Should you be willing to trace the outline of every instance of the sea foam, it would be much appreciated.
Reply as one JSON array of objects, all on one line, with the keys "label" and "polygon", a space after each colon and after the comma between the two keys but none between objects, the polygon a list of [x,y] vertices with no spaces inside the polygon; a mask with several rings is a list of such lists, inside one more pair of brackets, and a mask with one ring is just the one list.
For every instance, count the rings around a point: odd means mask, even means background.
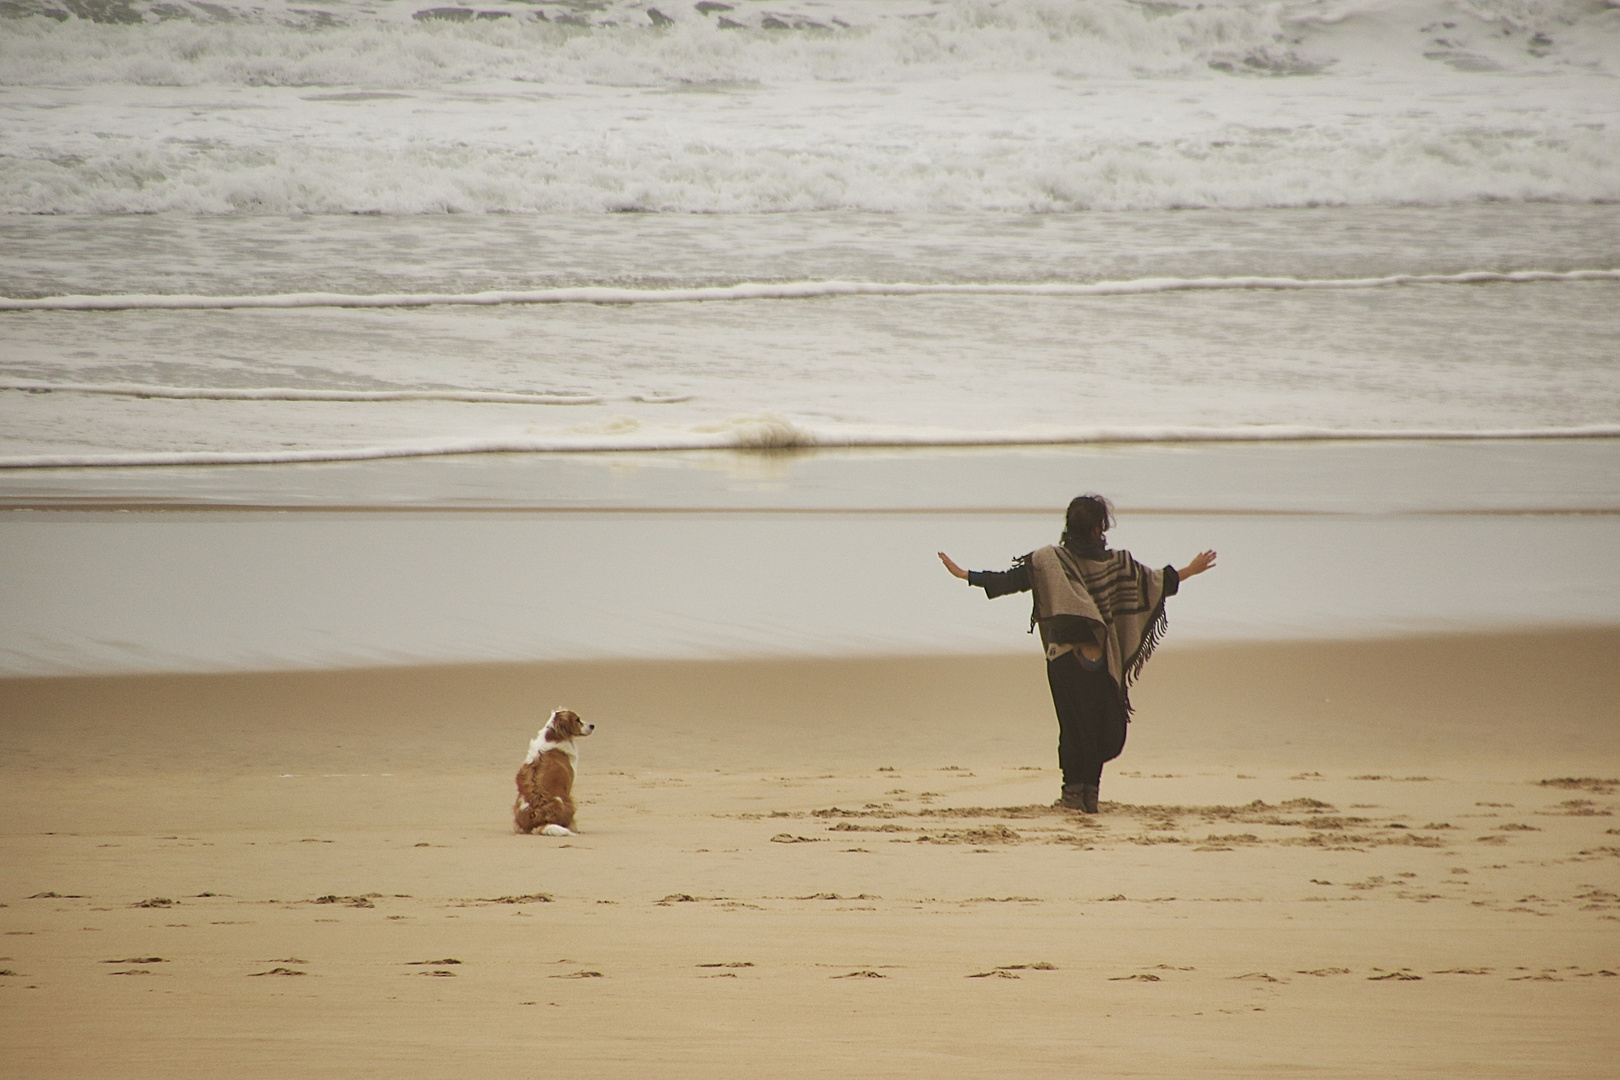
[{"label": "sea foam", "polygon": [[711,88],[799,81],[866,81],[1032,71],[1074,78],[1181,76],[1211,71],[1262,76],[1310,76],[1361,58],[1367,49],[1441,62],[1458,71],[1533,70],[1615,61],[1613,7],[1588,0],[1404,0],[1395,4],[1348,2],[1139,3],[1128,0],[856,0],[784,4],[763,10],[617,0],[585,4],[498,0],[473,8],[359,8],[187,2],[183,0],[12,0],[0,52],[0,82],[10,85],[61,85],[366,87],[371,91],[422,89],[489,80],[555,84]]},{"label": "sea foam", "polygon": [[0,84],[16,88],[0,169],[0,213],[733,213],[813,211],[1047,211],[1620,199],[1620,131],[1611,87],[1620,67],[1620,9],[1576,0],[1450,0],[1182,4],[1120,0],[881,0],[742,10],[620,3],[386,10],[74,0],[91,22],[48,0],[11,0],[0,23]]},{"label": "sea foam", "polygon": [[[601,405],[609,399],[596,395],[579,395],[450,390],[350,390],[297,388],[185,387],[142,384],[119,384],[50,383],[26,380],[0,381],[0,389],[33,393],[73,393],[125,397],[182,400],[314,402],[407,402],[438,401],[468,403],[551,405]],[[656,403],[671,403],[685,399],[678,397],[652,397],[641,395],[632,400]]]}]

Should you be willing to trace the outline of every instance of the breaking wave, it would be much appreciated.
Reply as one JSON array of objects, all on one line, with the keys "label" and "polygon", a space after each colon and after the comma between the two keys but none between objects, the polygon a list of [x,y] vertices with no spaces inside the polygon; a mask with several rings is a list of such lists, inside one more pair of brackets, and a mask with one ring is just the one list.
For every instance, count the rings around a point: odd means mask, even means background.
[{"label": "breaking wave", "polygon": [[1203,208],[1248,209],[1299,206],[1438,205],[1485,201],[1620,201],[1620,129],[1557,123],[1541,128],[1459,126],[1428,130],[1258,132],[1240,127],[1178,134],[1156,141],[1101,134],[1034,140],[1011,139],[928,136],[907,147],[888,140],[815,141],[783,146],[772,136],[744,146],[689,141],[666,132],[604,136],[589,146],[547,143],[517,148],[471,145],[419,135],[402,136],[400,147],[311,145],[293,137],[273,149],[194,141],[81,135],[0,156],[0,213],[50,214],[177,213],[228,214],[442,214],[767,213],[824,211],[1033,213]]},{"label": "breaking wave", "polygon": [[[1400,286],[1620,281],[1620,268],[1565,271],[1474,271],[1455,274],[1399,274],[1365,278],[1327,279],[1252,276],[1191,278],[1154,278],[1129,281],[1080,283],[901,283],[833,281],[754,283],[695,288],[645,289],[599,286],[461,294],[421,293],[372,294],[308,293],[236,296],[163,295],[87,295],[0,299],[0,311],[48,310],[91,311],[142,309],[192,310],[205,309],[346,307],[353,308],[396,308],[438,306],[490,306],[536,304],[609,304],[618,305],[803,299],[842,296],[985,295],[1067,297],[1128,295],[1188,291],[1251,290],[1300,291],[1375,289]],[[488,395],[447,399],[553,404],[597,403],[601,400],[563,395]],[[405,400],[439,395],[436,391],[351,392],[329,400]],[[155,388],[114,389],[7,384],[0,389],[66,389],[156,397],[165,392]],[[243,391],[238,396],[318,393],[286,390]],[[170,395],[208,396],[221,391],[167,391]]]},{"label": "breaking wave", "polygon": [[1071,429],[1066,431],[989,432],[922,430],[814,429],[772,414],[735,417],[723,424],[684,429],[647,429],[628,419],[621,433],[438,439],[373,446],[294,450],[52,454],[0,456],[0,469],[278,464],[351,461],[499,453],[581,453],[698,450],[746,450],[765,451],[824,448],[960,447],[1219,442],[1263,443],[1329,441],[1428,441],[1620,438],[1620,425],[1483,429],[1343,429],[1282,425],[1225,427],[1169,426]]},{"label": "breaking wave", "polygon": [[[445,389],[411,390],[354,390],[299,388],[182,387],[141,384],[107,383],[103,384],[51,383],[24,380],[0,382],[0,391],[9,390],[35,394],[62,393],[177,400],[314,402],[334,402],[338,403],[431,401],[558,406],[599,405],[614,399],[598,395],[582,394],[484,391]],[[691,395],[652,393],[630,395],[622,400],[645,404],[675,404],[691,400]]]},{"label": "breaking wave", "polygon": [[[698,4],[617,0],[585,4],[558,0],[489,0],[484,5],[386,9],[219,3],[196,0],[7,0],[0,44],[0,84],[56,86],[112,83],[142,86],[364,87],[371,91],[425,89],[478,81],[713,89],[808,80],[865,82],[923,76],[1035,72],[1072,78],[1173,76],[1210,71],[1266,76],[1318,74],[1330,68],[1368,32],[1399,28],[1404,51],[1484,71],[1541,62],[1612,60],[1613,6],[1603,0],[1452,0],[1448,4],[1326,5],[1310,1],[1200,3],[1162,0],[865,0],[783,4],[752,11],[712,0]],[[1490,29],[1492,41],[1463,40],[1468,27],[1432,21],[1441,12]],[[1436,27],[1453,32],[1435,41]]]},{"label": "breaking wave", "polygon": [[[734,3],[489,3],[485,6],[382,9],[241,6],[192,0],[4,0],[0,20],[0,84],[26,89],[0,152],[0,213],[740,213],[830,210],[1035,212],[1620,199],[1620,130],[1607,99],[1620,66],[1620,9],[1610,0],[1425,0],[1195,4],[1166,0],[845,0],[759,9]],[[123,86],[134,125],[106,119],[100,86]],[[860,98],[861,124],[846,123],[829,105]],[[743,129],[728,122],[739,108],[760,115]],[[1299,95],[1256,89],[1286,83]]]},{"label": "breaking wave", "polygon": [[699,5],[633,2],[576,5],[492,1],[481,9],[444,7],[371,12],[157,0],[11,0],[6,11],[37,16],[12,23],[0,48],[0,82],[12,85],[125,84],[142,86],[363,87],[373,90],[413,90],[492,80],[540,84],[719,88],[803,80],[854,81],[1033,69],[1073,77],[1178,75],[1224,65],[1264,73],[1309,73],[1320,66],[1290,52],[1289,36],[1298,29],[1283,5],[1135,3],[1124,0],[957,0],[942,4],[870,1],[744,11],[711,2]]}]

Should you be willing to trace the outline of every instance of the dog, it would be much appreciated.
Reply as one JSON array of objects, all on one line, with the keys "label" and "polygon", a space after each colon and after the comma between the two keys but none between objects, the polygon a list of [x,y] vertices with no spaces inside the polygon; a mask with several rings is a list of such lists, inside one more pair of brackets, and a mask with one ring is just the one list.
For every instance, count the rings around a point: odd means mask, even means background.
[{"label": "dog", "polygon": [[518,833],[558,836],[572,835],[576,808],[571,795],[578,755],[573,739],[590,735],[596,725],[583,723],[574,711],[557,708],[530,745],[526,759],[516,776],[518,796],[513,808],[515,829]]}]

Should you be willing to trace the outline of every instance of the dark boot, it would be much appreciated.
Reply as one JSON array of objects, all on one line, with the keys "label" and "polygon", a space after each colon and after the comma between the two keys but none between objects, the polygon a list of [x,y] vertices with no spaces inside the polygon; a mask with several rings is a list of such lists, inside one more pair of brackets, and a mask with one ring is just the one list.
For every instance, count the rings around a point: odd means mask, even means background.
[{"label": "dark boot", "polygon": [[1065,785],[1062,789],[1061,796],[1054,805],[1068,809],[1085,810],[1085,801],[1083,789],[1076,785]]},{"label": "dark boot", "polygon": [[1088,814],[1097,814],[1099,810],[1099,786],[1085,785],[1081,789],[1081,809]]}]

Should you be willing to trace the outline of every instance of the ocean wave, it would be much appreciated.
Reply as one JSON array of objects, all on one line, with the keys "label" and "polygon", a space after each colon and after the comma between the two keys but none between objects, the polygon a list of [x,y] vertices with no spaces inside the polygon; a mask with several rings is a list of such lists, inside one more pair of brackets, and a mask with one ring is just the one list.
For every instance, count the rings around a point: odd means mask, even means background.
[{"label": "ocean wave", "polygon": [[423,89],[489,79],[537,84],[722,87],[742,83],[867,80],[915,75],[1040,70],[1072,77],[1178,75],[1224,62],[1255,70],[1314,70],[1316,66],[1291,54],[1284,6],[1272,4],[1140,4],[1122,0],[954,0],[950,3],[872,2],[775,7],[769,11],[695,10],[683,4],[650,8],[642,1],[552,6],[495,0],[484,10],[444,8],[316,12],[306,8],[151,0],[10,0],[7,11],[44,16],[11,23],[0,43],[0,81],[11,85],[120,84],[147,86],[350,86],[394,90]]},{"label": "ocean wave", "polygon": [[1548,116],[1534,129],[1511,123],[1397,121],[1368,128],[1307,124],[1280,132],[1228,124],[1145,139],[1098,131],[1030,139],[1003,132],[964,134],[907,128],[909,146],[885,131],[809,134],[788,143],[768,129],[742,136],[718,130],[694,140],[679,126],[605,132],[592,129],[515,146],[480,145],[420,132],[389,132],[398,145],[372,146],[373,133],[330,146],[293,130],[276,146],[108,134],[16,135],[0,158],[0,214],[430,214],[485,213],[590,215],[621,212],[730,214],[833,211],[1034,213],[1205,208],[1248,209],[1303,206],[1440,205],[1486,201],[1620,201],[1620,128]]},{"label": "ocean wave", "polygon": [[[26,88],[0,147],[0,213],[401,214],[476,213],[540,214],[1133,210],[1620,199],[1620,137],[1609,90],[1620,67],[1620,9],[1600,0],[1295,0],[1190,4],[1167,0],[843,0],[768,8],[631,3],[504,4],[475,8],[322,9],[162,0],[4,0],[0,22],[0,84]],[[114,105],[95,86],[139,87]]]},{"label": "ocean wave", "polygon": [[858,448],[909,448],[1076,445],[1080,444],[1273,443],[1283,442],[1521,440],[1620,438],[1620,424],[1484,429],[1425,428],[1379,429],[1268,425],[1225,427],[1175,426],[1104,427],[1038,431],[971,432],[930,429],[817,429],[771,413],[734,417],[725,423],[685,429],[650,429],[628,418],[615,431],[527,436],[433,439],[372,446],[293,450],[35,454],[0,456],[0,469],[286,464],[501,453],[580,453],[715,450],[773,451]]},{"label": "ocean wave", "polygon": [[[1402,286],[1558,283],[1620,280],[1620,269],[1589,269],[1566,271],[1472,271],[1453,274],[1395,274],[1376,277],[1328,279],[1252,276],[1189,278],[1153,278],[1124,281],[1080,283],[928,283],[828,281],[753,283],[693,288],[645,289],[599,286],[471,293],[373,294],[305,293],[235,296],[163,295],[87,295],[0,299],[0,311],[96,311],[146,309],[188,310],[256,308],[385,308],[551,304],[618,305],[807,299],[820,297],[869,296],[901,297],[935,295],[1074,297],[1127,295],[1189,291],[1250,290],[1298,291],[1375,289]],[[329,400],[405,400],[435,396],[438,391],[355,391]],[[323,391],[247,390],[230,392],[244,397],[327,393]],[[596,401],[565,396],[542,402],[534,395],[515,395],[528,403],[566,404]],[[156,396],[166,392],[150,388],[86,391]],[[0,389],[69,389],[43,385],[8,384]],[[452,400],[505,400],[513,395],[486,395]],[[168,395],[205,396],[200,391],[174,391]]]},{"label": "ocean wave", "polygon": [[[29,393],[66,393],[162,399],[234,401],[333,402],[343,403],[432,401],[560,406],[604,404],[611,399],[597,395],[478,391],[472,390],[348,390],[301,388],[276,388],[188,387],[111,383],[104,384],[50,383],[35,381],[0,381],[0,391],[17,391]],[[690,401],[692,396],[649,393],[633,395],[623,400],[646,404],[672,404]]]},{"label": "ocean wave", "polygon": [[[743,83],[893,79],[924,73],[1039,72],[1070,77],[1174,76],[1211,70],[1268,77],[1323,72],[1374,32],[1412,56],[1448,49],[1477,57],[1476,70],[1612,59],[1610,9],[1602,0],[1455,0],[1443,3],[1197,2],[1170,0],[865,0],[783,4],[759,11],[712,3],[647,5],[643,0],[605,0],[589,4],[494,0],[483,6],[323,10],[273,3],[247,5],[189,0],[7,0],[0,43],[0,82],[11,85],[268,86],[422,89],[483,80],[634,86],[722,87]],[[1491,40],[1460,42],[1461,20],[1491,27]],[[1436,45],[1435,27],[1453,32]]]}]

